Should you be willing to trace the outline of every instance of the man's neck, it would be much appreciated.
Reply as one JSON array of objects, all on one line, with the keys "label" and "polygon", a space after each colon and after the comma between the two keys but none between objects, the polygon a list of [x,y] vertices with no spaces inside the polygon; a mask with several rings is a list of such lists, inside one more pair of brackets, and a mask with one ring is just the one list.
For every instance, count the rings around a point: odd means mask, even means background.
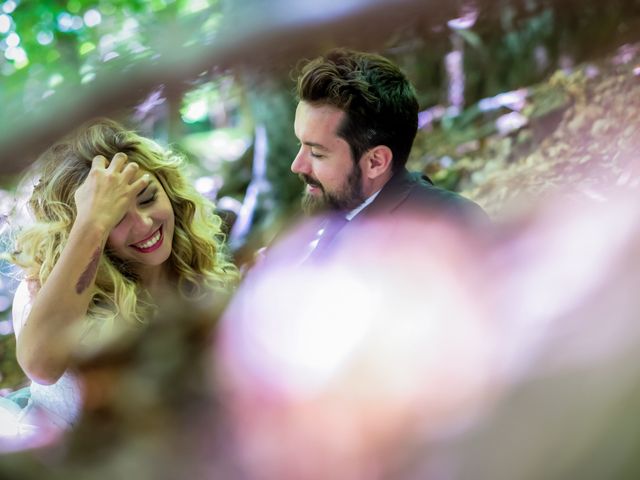
[{"label": "man's neck", "polygon": [[364,182],[363,187],[363,192],[367,198],[371,197],[371,196],[380,191],[393,176],[393,172],[390,170],[385,173],[373,179],[368,179]]}]

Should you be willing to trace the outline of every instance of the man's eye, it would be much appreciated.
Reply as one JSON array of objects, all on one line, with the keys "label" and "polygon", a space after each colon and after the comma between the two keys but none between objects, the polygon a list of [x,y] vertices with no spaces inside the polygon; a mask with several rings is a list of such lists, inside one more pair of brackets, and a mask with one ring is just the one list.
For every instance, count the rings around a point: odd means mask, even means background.
[{"label": "man's eye", "polygon": [[317,158],[323,158],[324,155],[318,153],[313,151],[310,152],[312,153],[310,153],[312,157]]}]

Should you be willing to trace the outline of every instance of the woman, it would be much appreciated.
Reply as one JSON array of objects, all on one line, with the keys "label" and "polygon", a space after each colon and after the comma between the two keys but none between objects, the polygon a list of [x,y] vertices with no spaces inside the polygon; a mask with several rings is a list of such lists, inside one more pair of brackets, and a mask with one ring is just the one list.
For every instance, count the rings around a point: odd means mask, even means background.
[{"label": "woman", "polygon": [[79,390],[68,367],[72,353],[78,346],[110,333],[116,328],[139,325],[153,314],[156,301],[163,292],[176,291],[182,299],[197,300],[211,292],[220,292],[231,288],[237,280],[237,269],[226,259],[222,246],[221,219],[213,214],[213,206],[193,189],[184,176],[180,157],[110,120],[100,119],[86,125],[53,146],[39,159],[40,181],[34,188],[28,206],[36,222],[19,233],[12,259],[25,273],[14,300],[14,325],[16,330],[18,363],[32,380],[30,409],[43,412],[55,426],[64,428],[72,425],[79,411]]}]

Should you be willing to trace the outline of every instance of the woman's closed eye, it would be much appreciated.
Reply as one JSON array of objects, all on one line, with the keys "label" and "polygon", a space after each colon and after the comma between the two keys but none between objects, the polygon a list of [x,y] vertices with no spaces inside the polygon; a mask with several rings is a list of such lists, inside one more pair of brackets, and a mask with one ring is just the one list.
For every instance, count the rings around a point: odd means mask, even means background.
[{"label": "woman's closed eye", "polygon": [[157,190],[154,190],[139,200],[139,205],[149,205],[153,203],[157,198]]}]

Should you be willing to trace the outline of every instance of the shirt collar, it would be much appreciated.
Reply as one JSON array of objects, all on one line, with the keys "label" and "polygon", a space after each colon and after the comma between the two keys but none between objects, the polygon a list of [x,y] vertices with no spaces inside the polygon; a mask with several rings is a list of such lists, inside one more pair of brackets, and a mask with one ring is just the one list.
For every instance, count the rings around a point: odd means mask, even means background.
[{"label": "shirt collar", "polygon": [[367,198],[362,204],[349,212],[345,215],[345,217],[349,222],[366,207],[375,200],[375,199],[378,195],[380,193],[381,189],[380,189]]}]

